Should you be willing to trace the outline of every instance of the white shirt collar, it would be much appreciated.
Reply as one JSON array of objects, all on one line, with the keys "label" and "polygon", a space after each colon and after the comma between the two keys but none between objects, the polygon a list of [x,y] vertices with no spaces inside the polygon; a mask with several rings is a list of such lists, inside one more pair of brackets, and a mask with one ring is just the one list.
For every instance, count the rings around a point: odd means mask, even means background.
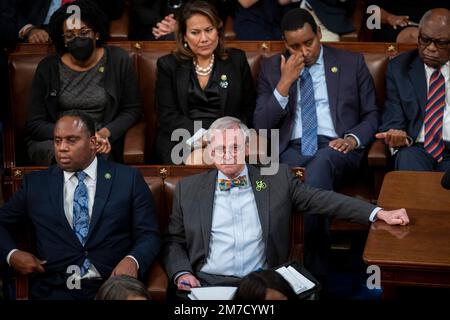
[{"label": "white shirt collar", "polygon": [[[88,167],[83,170],[93,181],[96,181],[97,173],[97,169],[98,161],[96,156],[94,159]],[[64,171],[64,181],[65,183],[71,179],[75,174],[77,172],[72,172]]]},{"label": "white shirt collar", "polygon": [[[447,75],[445,74],[450,74],[450,60],[449,60],[442,66],[440,70],[444,77]],[[431,75],[436,69],[429,66],[424,63],[425,68],[426,72],[430,74]]]}]

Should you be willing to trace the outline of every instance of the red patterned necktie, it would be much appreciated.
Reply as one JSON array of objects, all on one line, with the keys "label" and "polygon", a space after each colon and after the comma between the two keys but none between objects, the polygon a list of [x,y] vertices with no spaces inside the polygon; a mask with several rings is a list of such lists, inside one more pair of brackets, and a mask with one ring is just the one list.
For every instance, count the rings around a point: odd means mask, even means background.
[{"label": "red patterned necktie", "polygon": [[431,76],[429,86],[426,109],[425,108],[424,133],[425,137],[424,146],[425,150],[438,162],[443,161],[442,153],[444,149],[443,134],[443,117],[445,105],[445,80],[439,69],[436,69]]},{"label": "red patterned necktie", "polygon": [[75,0],[61,0],[61,7],[65,5],[66,3],[70,3],[74,1]]}]

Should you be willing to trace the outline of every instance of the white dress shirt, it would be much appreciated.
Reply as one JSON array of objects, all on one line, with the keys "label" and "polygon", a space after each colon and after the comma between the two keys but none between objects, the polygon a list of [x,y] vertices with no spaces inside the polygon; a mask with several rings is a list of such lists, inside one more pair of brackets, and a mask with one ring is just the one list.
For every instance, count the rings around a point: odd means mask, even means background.
[{"label": "white dress shirt", "polygon": [[[446,104],[444,109],[443,122],[443,141],[450,141],[450,61],[447,61],[447,63],[441,67],[441,72],[445,80],[445,102]],[[425,71],[426,75],[427,89],[428,94],[429,82],[432,74],[436,69],[430,67],[424,64]],[[416,142],[423,143],[424,141],[424,123],[416,140]]]},{"label": "white dress shirt", "polygon": [[[332,138],[338,138],[338,135],[335,129],[332,119],[331,111],[329,103],[323,55],[323,48],[321,45],[320,53],[316,63],[309,67],[309,71],[312,78],[317,118],[317,134],[320,135]],[[301,105],[300,82],[300,78],[297,82],[297,108],[294,116],[293,127],[291,134],[291,140],[302,138],[302,120],[300,107]],[[275,89],[273,93],[281,108],[285,109],[289,100],[289,96],[285,97],[280,94],[275,87]],[[357,143],[356,147],[360,147],[360,140],[355,134],[347,134],[343,137],[351,136],[355,139]]]},{"label": "white dress shirt", "polygon": [[[200,271],[211,274],[242,277],[253,271],[266,267],[265,249],[262,237],[262,230],[255,199],[249,178],[246,166],[239,176],[247,176],[248,182],[248,186],[239,188],[237,187],[232,188],[228,191],[220,191],[218,184],[216,183],[209,250],[205,265],[201,269]],[[224,174],[218,171],[218,179],[228,179]]]},{"label": "white dress shirt", "polygon": [[[73,230],[73,203],[74,193],[78,183],[78,179],[75,172],[63,171],[64,175],[63,200],[64,200],[64,211],[69,224]],[[97,171],[98,161],[96,156],[89,166],[83,170],[87,175],[84,182],[88,190],[88,205],[89,221],[91,221],[94,202],[95,198],[97,178]],[[94,278],[101,278],[101,276],[91,261],[91,265],[87,273],[81,279]],[[10,264],[10,258],[13,253],[19,249],[12,249],[7,256],[7,263]],[[134,260],[139,270],[139,263],[132,255],[126,255]]]}]

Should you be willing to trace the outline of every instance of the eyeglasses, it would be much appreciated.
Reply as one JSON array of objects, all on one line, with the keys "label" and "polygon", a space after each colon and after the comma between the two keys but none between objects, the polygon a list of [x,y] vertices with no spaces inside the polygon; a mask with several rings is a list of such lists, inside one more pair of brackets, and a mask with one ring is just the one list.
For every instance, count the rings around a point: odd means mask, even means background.
[{"label": "eyeglasses", "polygon": [[228,148],[225,146],[220,147],[220,146],[213,149],[215,155],[221,157],[222,157],[225,155],[229,155],[234,156],[244,149],[243,148],[243,147],[238,145],[234,145],[234,146]]},{"label": "eyeglasses", "polygon": [[88,38],[93,32],[93,30],[89,28],[84,28],[77,32],[71,31],[67,32],[62,35],[64,39],[66,42],[70,42],[71,41],[77,37],[84,38]]},{"label": "eyeglasses", "polygon": [[443,40],[435,39],[419,35],[418,40],[420,41],[418,41],[420,45],[427,47],[432,43],[434,43],[435,47],[439,49],[446,49],[450,43],[450,40]]}]

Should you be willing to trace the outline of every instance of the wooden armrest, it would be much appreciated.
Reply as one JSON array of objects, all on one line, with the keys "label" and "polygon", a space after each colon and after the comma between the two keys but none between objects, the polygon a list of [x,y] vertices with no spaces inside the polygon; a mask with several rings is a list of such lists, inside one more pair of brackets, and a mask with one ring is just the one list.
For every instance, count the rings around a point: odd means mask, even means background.
[{"label": "wooden armrest", "polygon": [[124,11],[122,15],[119,19],[111,21],[109,30],[110,34],[110,39],[114,41],[124,41],[128,40],[130,26],[129,19],[129,5],[128,2],[125,6]]},{"label": "wooden armrest", "polygon": [[27,276],[22,274],[16,273],[15,286],[16,284],[16,300],[28,300],[28,278]]},{"label": "wooden armrest", "polygon": [[225,23],[224,30],[224,36],[226,40],[235,40],[236,38],[236,34],[234,31],[233,22],[233,18],[230,16],[228,16]]},{"label": "wooden armrest", "polygon": [[303,262],[303,254],[304,248],[303,244],[297,244],[293,246],[292,245],[289,257],[289,261],[294,261]]},{"label": "wooden armrest", "polygon": [[368,153],[368,163],[369,167],[386,167],[388,163],[388,149],[384,143],[380,139],[376,139],[371,146]]},{"label": "wooden armrest", "polygon": [[123,155],[124,159],[124,163],[129,164],[144,164],[145,160],[145,122],[142,121],[128,130],[125,136],[124,149],[124,153]]},{"label": "wooden armrest", "polygon": [[149,271],[147,283],[147,288],[153,300],[165,300],[167,294],[168,284],[168,277],[161,264],[159,261],[155,261],[151,267]]}]

